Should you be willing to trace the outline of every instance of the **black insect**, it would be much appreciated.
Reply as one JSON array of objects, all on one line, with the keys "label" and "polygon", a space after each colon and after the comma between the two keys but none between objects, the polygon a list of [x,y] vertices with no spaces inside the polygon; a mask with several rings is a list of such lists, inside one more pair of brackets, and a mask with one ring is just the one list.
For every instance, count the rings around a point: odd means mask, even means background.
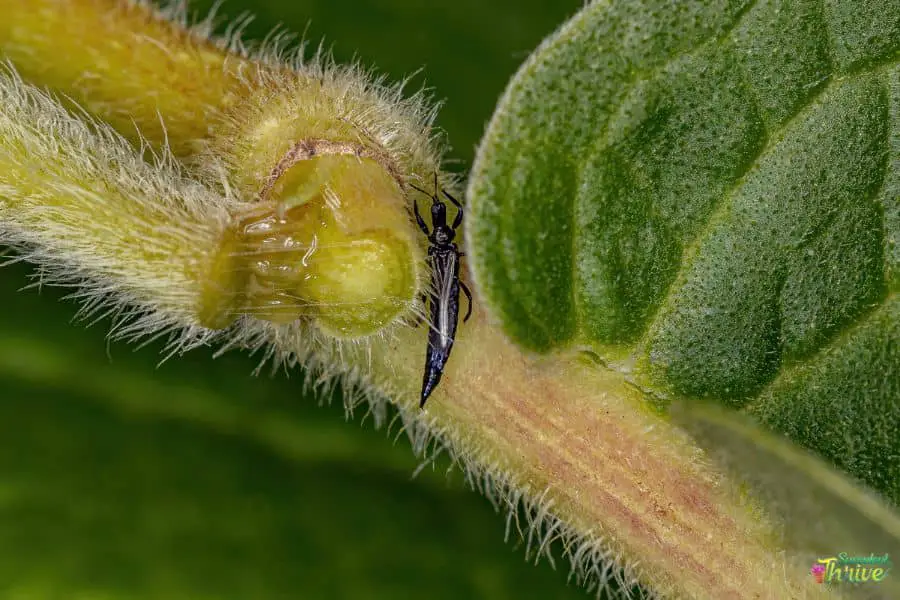
[{"label": "black insect", "polygon": [[[428,252],[428,261],[431,267],[432,283],[430,293],[430,326],[420,404],[421,408],[439,383],[453,345],[458,322],[460,289],[464,292],[469,303],[464,322],[470,317],[472,309],[472,297],[470,291],[459,278],[461,252],[453,241],[463,218],[463,206],[445,190],[440,192],[459,210],[452,224],[448,227],[446,206],[438,195],[437,173],[435,175],[435,191],[430,195],[432,199],[431,214],[432,228],[430,232],[419,211],[418,205],[414,200],[414,210],[416,221],[431,243]],[[413,188],[427,195],[426,191],[412,184]]]}]

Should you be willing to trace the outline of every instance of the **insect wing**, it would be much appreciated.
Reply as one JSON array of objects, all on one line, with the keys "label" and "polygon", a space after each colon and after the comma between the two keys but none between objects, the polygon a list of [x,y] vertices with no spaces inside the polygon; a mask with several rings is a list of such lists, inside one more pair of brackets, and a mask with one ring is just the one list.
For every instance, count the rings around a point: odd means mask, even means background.
[{"label": "insect wing", "polygon": [[449,353],[457,329],[459,304],[458,257],[457,252],[450,251],[438,253],[433,257],[433,268],[434,300],[436,304],[433,314],[436,339],[435,349]]},{"label": "insect wing", "polygon": [[431,258],[433,283],[431,303],[431,317],[432,323],[429,332],[423,387],[420,405],[421,407],[427,398],[438,384],[452,348],[458,321],[459,293],[458,269],[459,271],[458,255],[455,249],[433,253]]}]

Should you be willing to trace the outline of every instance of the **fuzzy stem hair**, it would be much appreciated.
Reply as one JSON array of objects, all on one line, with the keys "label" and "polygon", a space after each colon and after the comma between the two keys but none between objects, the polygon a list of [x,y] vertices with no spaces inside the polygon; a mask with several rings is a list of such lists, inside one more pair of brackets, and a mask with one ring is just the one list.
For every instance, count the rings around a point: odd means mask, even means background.
[{"label": "fuzzy stem hair", "polygon": [[208,336],[199,319],[206,287],[222,277],[215,265],[229,221],[228,201],[183,175],[183,169],[167,154],[158,155],[151,163],[143,160],[123,138],[103,124],[78,120],[50,98],[26,85],[9,69],[0,70],[0,240],[19,248],[22,258],[40,265],[39,283],[72,286],[76,296],[85,300],[83,311],[89,315],[99,310],[121,317],[116,323],[117,334],[143,336],[178,331],[188,347]]}]

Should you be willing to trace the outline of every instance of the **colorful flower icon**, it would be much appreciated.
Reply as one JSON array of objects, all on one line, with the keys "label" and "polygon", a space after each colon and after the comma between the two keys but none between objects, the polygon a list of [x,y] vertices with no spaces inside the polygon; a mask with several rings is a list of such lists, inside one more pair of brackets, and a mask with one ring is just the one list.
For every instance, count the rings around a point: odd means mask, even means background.
[{"label": "colorful flower icon", "polygon": [[815,579],[817,583],[824,583],[825,565],[818,563],[811,566],[811,572]]}]

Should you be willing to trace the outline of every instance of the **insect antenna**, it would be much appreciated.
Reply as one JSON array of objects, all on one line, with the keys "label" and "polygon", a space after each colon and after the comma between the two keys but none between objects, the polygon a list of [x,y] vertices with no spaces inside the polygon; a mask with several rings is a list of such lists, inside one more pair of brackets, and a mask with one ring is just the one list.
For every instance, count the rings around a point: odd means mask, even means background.
[{"label": "insect antenna", "polygon": [[430,193],[414,184],[410,182],[408,185],[414,189],[432,198],[432,202],[436,203],[440,201],[438,194],[438,179],[437,170],[434,173],[434,192]]}]

